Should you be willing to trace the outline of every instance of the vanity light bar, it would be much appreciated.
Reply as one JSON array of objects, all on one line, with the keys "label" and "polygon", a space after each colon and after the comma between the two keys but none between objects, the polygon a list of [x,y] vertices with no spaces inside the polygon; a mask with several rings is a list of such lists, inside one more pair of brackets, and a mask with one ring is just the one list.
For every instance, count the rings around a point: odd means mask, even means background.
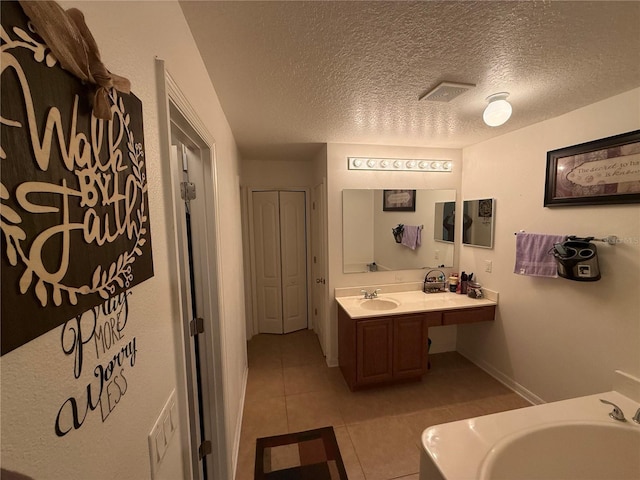
[{"label": "vanity light bar", "polygon": [[352,157],[348,157],[348,170],[362,170],[401,171],[434,172],[452,172],[452,162],[448,160],[422,159],[400,159],[378,158]]}]

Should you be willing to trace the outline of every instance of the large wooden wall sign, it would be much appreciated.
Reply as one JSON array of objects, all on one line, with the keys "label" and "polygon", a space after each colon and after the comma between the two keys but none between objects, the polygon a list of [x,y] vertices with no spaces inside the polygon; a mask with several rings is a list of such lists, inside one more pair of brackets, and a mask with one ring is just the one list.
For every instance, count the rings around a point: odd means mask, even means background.
[{"label": "large wooden wall sign", "polygon": [[142,106],[138,98],[111,90],[109,97],[114,118],[110,121],[98,120],[91,112],[90,89],[60,67],[51,52],[33,30],[18,3],[1,1],[1,128],[0,143],[1,251],[1,354],[5,354],[112,297],[153,276],[143,135]]}]

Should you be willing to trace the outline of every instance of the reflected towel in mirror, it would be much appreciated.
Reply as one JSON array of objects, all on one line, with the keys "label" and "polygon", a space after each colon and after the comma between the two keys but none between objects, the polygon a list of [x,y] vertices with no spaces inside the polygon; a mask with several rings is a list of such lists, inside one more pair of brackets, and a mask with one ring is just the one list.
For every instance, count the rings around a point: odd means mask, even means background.
[{"label": "reflected towel in mirror", "polygon": [[405,246],[414,250],[421,245],[421,226],[404,225],[404,230],[401,243]]}]

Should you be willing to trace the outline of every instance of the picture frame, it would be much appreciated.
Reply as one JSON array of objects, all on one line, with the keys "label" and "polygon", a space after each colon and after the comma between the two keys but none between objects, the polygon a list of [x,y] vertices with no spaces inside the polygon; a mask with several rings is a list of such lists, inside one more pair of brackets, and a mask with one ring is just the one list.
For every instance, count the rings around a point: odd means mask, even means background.
[{"label": "picture frame", "polygon": [[416,189],[412,190],[383,190],[383,211],[398,211],[415,212],[416,206]]},{"label": "picture frame", "polygon": [[547,158],[544,203],[546,207],[640,203],[640,129],[630,132],[547,152]]},{"label": "picture frame", "polygon": [[50,64],[41,39],[32,35],[29,19],[18,3],[2,3],[3,65],[11,65],[16,74],[2,75],[2,93],[0,100],[3,122],[0,132],[3,156],[0,230],[3,238],[0,254],[1,286],[0,357],[49,332],[89,314],[96,322],[97,309],[111,299],[110,308],[136,286],[154,277],[147,158],[145,153],[143,103],[133,92],[122,94],[111,88],[103,95],[112,114],[111,120],[97,118],[93,113],[87,85],[54,62]]}]

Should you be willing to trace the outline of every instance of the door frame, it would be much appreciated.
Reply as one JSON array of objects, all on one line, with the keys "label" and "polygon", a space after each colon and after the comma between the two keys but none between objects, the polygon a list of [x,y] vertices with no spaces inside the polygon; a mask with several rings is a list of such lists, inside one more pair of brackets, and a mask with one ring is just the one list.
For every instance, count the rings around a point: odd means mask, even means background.
[{"label": "door frame", "polygon": [[181,209],[180,187],[177,183],[179,166],[171,161],[171,133],[174,124],[186,135],[200,151],[202,163],[203,190],[202,195],[203,205],[201,210],[207,219],[204,227],[197,232],[200,255],[205,261],[209,268],[195,272],[202,297],[200,301],[203,310],[204,328],[204,375],[208,381],[203,384],[203,399],[207,432],[211,435],[212,449],[212,465],[208,469],[208,480],[226,479],[233,470],[228,453],[224,403],[222,363],[222,340],[220,335],[221,303],[222,296],[218,279],[222,278],[218,260],[219,256],[220,232],[218,209],[219,204],[216,168],[215,141],[166,68],[163,60],[156,58],[156,81],[158,89],[158,101],[162,186],[165,192],[172,192],[164,196],[167,227],[169,232],[167,244],[169,253],[169,277],[179,279],[174,291],[175,300],[172,311],[175,344],[179,401],[178,406],[181,428],[181,444],[189,447],[182,450],[185,478],[200,480],[201,474],[198,452],[199,434],[197,400],[195,380],[194,357],[190,333],[189,298],[185,293],[190,286],[182,259],[184,253],[186,233],[183,223],[179,217]]},{"label": "door frame", "polygon": [[305,230],[307,281],[306,289],[307,293],[307,329],[313,329],[312,304],[311,298],[312,292],[310,277],[311,273],[311,225],[310,220],[311,192],[309,187],[269,187],[243,186],[244,194],[243,206],[246,213],[246,221],[244,222],[248,236],[248,241],[249,255],[249,278],[251,279],[249,293],[247,296],[251,298],[250,304],[247,309],[247,339],[249,339],[254,335],[258,334],[258,319],[256,295],[256,278],[255,255],[254,233],[253,226],[253,213],[252,198],[253,192],[268,191],[296,191],[305,193]]},{"label": "door frame", "polygon": [[[326,211],[327,207],[326,196],[326,179],[324,178],[311,189],[312,195],[311,201],[316,203],[319,208],[311,212],[311,215],[316,215],[318,223],[318,232],[313,232],[312,226],[311,237],[312,250],[310,253],[310,259],[314,268],[313,263],[314,243],[317,243],[319,249],[322,253],[322,263],[317,263],[324,276],[325,282],[320,285],[321,293],[318,300],[319,304],[316,304],[316,297],[312,294],[311,302],[312,304],[312,312],[319,307],[319,313],[317,316],[319,326],[314,325],[314,330],[318,336],[322,351],[327,359],[328,335],[328,298],[327,291],[328,287],[327,236],[327,218]],[[312,293],[315,286],[317,269],[316,272],[311,271],[311,281]],[[316,191],[320,193],[316,196]],[[313,233],[317,234],[312,237]],[[315,314],[312,318],[316,318]]]}]

